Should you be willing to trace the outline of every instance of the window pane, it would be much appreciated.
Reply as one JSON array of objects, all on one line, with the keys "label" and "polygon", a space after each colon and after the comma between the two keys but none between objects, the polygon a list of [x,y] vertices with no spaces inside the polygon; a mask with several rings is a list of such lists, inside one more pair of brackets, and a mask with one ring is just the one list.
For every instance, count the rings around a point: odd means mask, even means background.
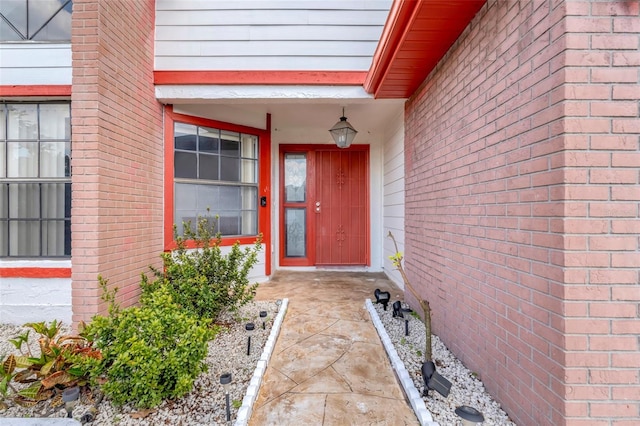
[{"label": "window pane", "polygon": [[4,140],[6,137],[6,112],[5,105],[1,104],[0,105],[0,140]]},{"label": "window pane", "polygon": [[64,221],[64,251],[63,255],[66,256],[71,256],[71,222],[70,218]]},{"label": "window pane", "polygon": [[55,140],[66,140],[70,139],[70,109],[69,104],[42,104],[40,107],[40,139]]},{"label": "window pane", "polygon": [[42,256],[61,256],[65,255],[65,220],[56,220],[54,221],[42,221],[42,239],[41,243],[42,251]]},{"label": "window pane", "polygon": [[241,202],[240,187],[235,187],[223,186],[219,187],[220,193],[219,203],[217,206],[213,206],[214,211],[219,210],[240,210],[241,206]]},{"label": "window pane", "polygon": [[[25,40],[24,38],[3,20],[0,19],[0,41],[20,41]],[[2,2],[0,2],[0,5],[2,5]]]},{"label": "window pane", "polygon": [[20,177],[24,178],[29,177],[38,177],[38,142],[7,142],[8,153],[8,164],[7,177]]},{"label": "window pane", "polygon": [[258,168],[257,170],[258,165],[257,160],[248,160],[244,159],[246,160],[241,160],[241,182],[246,183],[257,183],[258,179]]},{"label": "window pane", "polygon": [[220,130],[202,127],[199,130],[199,151],[204,152],[218,153],[219,147],[219,131]]},{"label": "window pane", "polygon": [[306,158],[305,154],[290,154],[285,154],[284,167],[285,195],[285,202],[304,202],[306,199]]},{"label": "window pane", "polygon": [[[72,184],[70,183],[65,183],[64,185],[65,207],[65,211],[64,216],[68,223],[71,217],[71,198],[72,200],[71,192],[71,188]],[[70,229],[69,231],[69,238],[70,236]]]},{"label": "window pane", "polygon": [[253,187],[241,187],[242,199],[242,204],[241,208],[244,210],[257,210],[257,188]]},{"label": "window pane", "polygon": [[42,25],[55,13],[59,10],[66,0],[29,0],[29,38],[33,40],[46,41],[66,41],[71,40],[71,3],[61,10],[41,29]]},{"label": "window pane", "polygon": [[240,160],[232,158],[225,157],[221,157],[221,161],[220,180],[230,182],[239,182],[239,170]]},{"label": "window pane", "polygon": [[196,126],[179,123],[175,123],[174,129],[175,149],[195,151],[196,150],[197,134],[197,130]]},{"label": "window pane", "polygon": [[[4,38],[4,31],[2,34],[3,36],[2,41],[19,40],[27,37],[27,15],[26,0],[2,0],[0,3],[0,11],[4,16],[18,31],[22,33],[23,37],[13,38]],[[8,32],[15,32],[12,30],[8,30]]]},{"label": "window pane", "polygon": [[218,166],[219,159],[219,155],[215,155],[199,154],[199,179],[214,180],[219,180],[219,164]]},{"label": "window pane", "polygon": [[285,211],[285,257],[306,257],[306,209],[292,208],[287,208]]},{"label": "window pane", "polygon": [[240,235],[255,235],[258,233],[257,226],[257,213],[254,211],[242,211],[242,225]]},{"label": "window pane", "polygon": [[197,189],[198,185],[188,184],[175,184],[175,206],[174,219],[179,234],[183,235],[183,223],[191,221],[192,225],[195,225],[197,213]]},{"label": "window pane", "polygon": [[68,171],[68,157],[70,150],[70,142],[42,142],[40,145],[40,177],[62,177],[69,176]]},{"label": "window pane", "polygon": [[243,158],[247,158],[258,159],[258,137],[253,135],[249,135],[243,134],[242,136],[241,151],[241,155]]},{"label": "window pane", "polygon": [[39,184],[35,183],[30,183],[26,184],[9,184],[9,218],[40,218],[40,197]]},{"label": "window pane", "polygon": [[37,104],[8,104],[8,140],[37,140],[38,135],[37,116]]},{"label": "window pane", "polygon": [[221,131],[221,145],[220,154],[226,156],[235,157],[239,157],[240,149],[240,137],[239,133],[231,132]]},{"label": "window pane", "polygon": [[9,256],[40,256],[40,222],[36,220],[34,221],[24,221],[9,221],[9,233],[10,237],[9,246]]},{"label": "window pane", "polygon": [[238,215],[239,212],[235,213],[225,212],[220,214],[218,218],[217,223],[216,231],[221,233],[223,235],[240,235],[240,219]]},{"label": "window pane", "polygon": [[3,219],[7,219],[8,217],[8,184],[0,183],[0,220]]},{"label": "window pane", "polygon": [[66,205],[65,188],[66,184],[60,183],[52,183],[48,184],[41,184],[41,206],[42,210],[41,217],[43,218],[62,219],[66,217]]},{"label": "window pane", "polygon": [[0,178],[2,178],[6,177],[6,143],[1,141],[0,142]]},{"label": "window pane", "polygon": [[175,177],[180,178],[197,178],[197,157],[195,153],[175,152]]},{"label": "window pane", "polygon": [[0,220],[0,256],[8,256],[8,245],[9,241],[8,230],[8,221],[4,220]]}]

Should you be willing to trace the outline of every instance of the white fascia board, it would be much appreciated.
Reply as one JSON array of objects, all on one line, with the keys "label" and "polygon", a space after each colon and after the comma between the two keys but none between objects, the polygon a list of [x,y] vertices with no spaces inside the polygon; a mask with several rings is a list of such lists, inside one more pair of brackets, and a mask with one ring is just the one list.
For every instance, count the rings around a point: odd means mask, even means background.
[{"label": "white fascia board", "polygon": [[373,100],[373,95],[366,92],[361,85],[354,86],[280,85],[160,85],[155,87],[156,98],[162,103],[182,103],[186,101],[190,103],[207,102],[217,100],[234,101],[260,100],[287,101],[297,102],[303,100],[312,100],[317,102],[321,100],[352,99]]}]

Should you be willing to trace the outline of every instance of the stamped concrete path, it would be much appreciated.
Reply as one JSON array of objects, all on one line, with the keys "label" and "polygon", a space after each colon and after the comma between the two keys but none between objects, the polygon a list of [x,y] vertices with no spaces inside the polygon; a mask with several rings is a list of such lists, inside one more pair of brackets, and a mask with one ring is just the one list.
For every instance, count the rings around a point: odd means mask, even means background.
[{"label": "stamped concrete path", "polygon": [[269,282],[260,285],[256,298],[263,301],[289,297],[289,306],[254,406],[249,425],[259,426],[270,425],[418,425],[418,420],[405,399],[380,340],[364,305],[365,299],[375,300],[373,293],[376,288],[391,292],[392,301],[401,299],[402,292],[381,273],[277,271]]}]

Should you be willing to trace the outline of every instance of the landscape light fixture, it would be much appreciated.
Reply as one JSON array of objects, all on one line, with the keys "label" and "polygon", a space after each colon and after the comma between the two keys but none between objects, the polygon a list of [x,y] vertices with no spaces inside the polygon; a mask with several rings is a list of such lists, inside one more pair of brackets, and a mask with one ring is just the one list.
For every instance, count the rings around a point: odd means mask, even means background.
[{"label": "landscape light fixture", "polygon": [[226,403],[226,422],[230,422],[231,418],[230,405],[230,386],[232,379],[232,373],[225,373],[220,376],[220,383],[223,387],[225,395]]},{"label": "landscape light fixture", "polygon": [[387,307],[390,300],[390,293],[385,291],[380,291],[380,289],[375,289],[374,294],[376,301],[377,304],[382,304],[383,306],[384,311],[387,311]]},{"label": "landscape light fixture", "polygon": [[254,323],[248,323],[244,326],[248,336],[247,355],[248,356],[250,355],[251,347],[251,337],[255,329],[255,327]]},{"label": "landscape light fixture", "polygon": [[262,320],[262,326],[263,330],[266,329],[265,323],[265,319],[267,316],[267,311],[260,311],[259,315]]},{"label": "landscape light fixture", "polygon": [[73,410],[78,403],[79,395],[79,388],[76,386],[64,389],[62,396],[62,400],[65,405],[65,409],[67,412],[67,418],[72,418],[72,414]]},{"label": "landscape light fixture", "polygon": [[476,425],[484,421],[484,417],[481,412],[476,409],[472,407],[463,405],[456,408],[454,413],[459,416],[462,420],[462,426],[471,426]]},{"label": "landscape light fixture", "polygon": [[344,114],[344,106],[342,115],[339,120],[329,131],[336,144],[340,148],[348,148],[351,144],[357,133],[357,132],[353,127],[347,120]]},{"label": "landscape light fixture", "polygon": [[409,336],[409,329],[408,322],[409,324],[408,316],[404,315],[413,311],[409,308],[403,308],[400,301],[397,301],[392,305],[393,311],[392,317],[400,319],[404,319],[405,325],[405,336]]},{"label": "landscape light fixture", "polygon": [[435,364],[431,361],[427,361],[422,364],[421,371],[425,386],[423,396],[428,396],[428,390],[432,389],[436,391],[446,398],[449,394],[452,384],[452,383],[438,373],[437,374]]}]

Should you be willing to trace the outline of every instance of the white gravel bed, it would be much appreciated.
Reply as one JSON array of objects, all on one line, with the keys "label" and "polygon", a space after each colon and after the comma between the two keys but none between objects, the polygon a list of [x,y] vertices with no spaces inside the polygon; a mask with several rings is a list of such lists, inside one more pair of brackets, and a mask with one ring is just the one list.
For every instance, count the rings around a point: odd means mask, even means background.
[{"label": "white gravel bed", "polygon": [[[209,370],[196,379],[193,391],[181,399],[165,402],[153,410],[141,411],[129,406],[117,408],[104,398],[97,406],[97,413],[93,421],[85,423],[90,426],[107,426],[204,425],[226,425],[225,395],[219,381],[222,374],[231,372],[232,384],[230,393],[231,409],[231,423],[235,422],[237,414],[265,345],[278,310],[276,301],[249,303],[234,315],[228,315],[220,322],[230,322],[230,328],[220,333],[209,345],[209,352],[206,360]],[[437,372],[453,383],[447,399],[433,390],[423,399],[434,420],[443,426],[460,424],[460,420],[454,413],[455,408],[461,405],[472,406],[484,414],[483,426],[510,426],[514,424],[486,391],[481,381],[447,350],[444,344],[434,335],[432,339],[434,361],[437,366]],[[404,321],[393,318],[391,305],[385,312],[381,305],[374,304],[375,309],[405,367],[419,392],[423,391],[424,386],[420,369],[424,358],[425,335],[423,322],[409,314],[409,336],[405,336]],[[66,417],[64,407],[52,410],[44,402],[32,408],[14,406],[0,412],[0,418],[23,417],[44,417],[57,418]],[[24,328],[0,324],[0,357],[17,351],[7,340],[22,333]],[[257,328],[251,339],[251,354],[247,356],[247,336],[244,325],[248,322],[254,322]],[[84,400],[72,413],[78,421],[92,406]],[[258,313],[265,309],[268,313],[265,330]],[[35,333],[31,332],[31,348],[36,349]]]},{"label": "white gravel bed", "polygon": [[[225,315],[219,322],[229,323],[230,327],[221,333],[210,343],[207,358],[208,372],[201,374],[195,381],[193,390],[183,398],[163,402],[160,406],[150,410],[137,410],[130,406],[116,408],[106,398],[97,405],[97,413],[93,421],[84,423],[91,426],[132,425],[140,426],[173,425],[179,426],[218,425],[227,425],[225,397],[220,380],[221,374],[232,373],[232,384],[230,390],[231,412],[231,422],[235,422],[237,413],[271,330],[278,308],[276,301],[254,301],[241,308],[239,312],[232,315]],[[52,411],[46,403],[41,403],[30,409],[12,405],[8,410],[0,411],[0,418],[23,417],[66,417],[64,406]],[[0,323],[0,356],[16,352],[14,347],[7,340],[23,333],[23,328]],[[74,418],[78,420],[92,407],[87,401],[83,401],[73,411]],[[244,326],[249,322],[255,323],[255,330],[251,338],[251,353],[247,355],[247,334]],[[268,311],[264,330],[259,315],[260,311]],[[33,331],[29,337],[33,337],[32,349],[38,346]]]},{"label": "white gravel bed", "polygon": [[[458,406],[466,405],[475,408],[483,414],[485,420],[481,424],[485,426],[516,426],[498,404],[487,392],[482,382],[457,359],[446,347],[437,336],[432,335],[432,349],[433,361],[436,365],[436,371],[452,383],[449,395],[445,398],[434,390],[430,390],[427,397],[423,397],[427,410],[433,415],[433,420],[443,426],[459,424],[461,420],[454,412]],[[404,319],[393,318],[391,304],[385,312],[381,304],[374,304],[375,309],[398,354],[418,391],[422,394],[424,387],[421,368],[424,361],[425,335],[425,328],[423,322],[412,315],[405,315],[409,320],[409,336],[405,336],[405,323]]]}]

